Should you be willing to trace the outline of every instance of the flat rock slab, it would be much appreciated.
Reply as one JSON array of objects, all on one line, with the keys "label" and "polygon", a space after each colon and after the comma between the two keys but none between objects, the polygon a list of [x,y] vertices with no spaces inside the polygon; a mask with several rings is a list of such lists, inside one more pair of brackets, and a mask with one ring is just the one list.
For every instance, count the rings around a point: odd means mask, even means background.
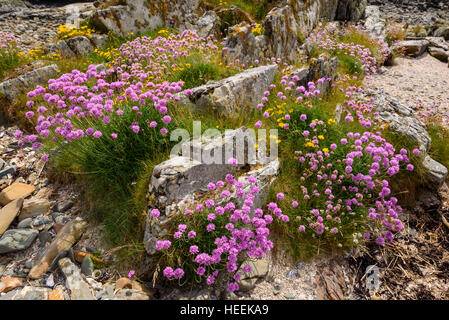
[{"label": "flat rock slab", "polygon": [[51,265],[53,261],[60,252],[70,249],[76,241],[80,238],[87,226],[87,223],[82,220],[77,219],[70,222],[63,227],[57,235],[53,241],[41,255],[38,259],[35,265],[31,270],[28,276],[31,279],[38,279],[48,270]]},{"label": "flat rock slab", "polygon": [[23,205],[22,210],[18,218],[19,222],[24,220],[25,219],[35,217],[41,215],[48,215],[50,211],[50,203],[48,200],[44,199],[38,199],[36,200],[26,200]]},{"label": "flat rock slab", "polygon": [[3,254],[23,250],[29,247],[35,240],[39,233],[37,230],[31,229],[13,229],[5,232],[0,239],[0,254]]},{"label": "flat rock slab", "polygon": [[4,207],[0,210],[0,236],[2,236],[9,227],[10,225],[19,214],[23,204],[23,198],[19,198],[9,203]]},{"label": "flat rock slab", "polygon": [[4,206],[8,204],[10,202],[19,198],[24,198],[28,196],[34,192],[35,191],[35,187],[27,184],[21,183],[14,183],[0,192],[0,204]]}]

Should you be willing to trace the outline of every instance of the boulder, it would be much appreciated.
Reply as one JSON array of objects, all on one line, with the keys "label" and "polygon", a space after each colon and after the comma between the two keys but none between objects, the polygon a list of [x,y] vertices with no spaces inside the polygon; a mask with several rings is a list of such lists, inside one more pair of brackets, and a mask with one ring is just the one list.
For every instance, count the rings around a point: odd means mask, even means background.
[{"label": "boulder", "polygon": [[49,45],[49,55],[58,54],[63,57],[70,58],[76,57],[75,56],[75,54],[69,46],[65,40],[61,40],[53,44]]},{"label": "boulder", "polygon": [[[248,260],[241,264],[240,268],[238,271],[242,276],[239,282],[239,291],[248,291],[252,290],[255,286],[257,280],[262,279],[268,275],[270,268],[269,262],[266,257],[261,259],[253,260]],[[247,265],[251,267],[251,271],[248,273],[243,273],[243,267]]]},{"label": "boulder", "polygon": [[277,73],[277,65],[268,65],[255,68],[249,69],[237,75],[198,87],[192,89],[193,94],[187,95],[183,93],[179,94],[180,99],[178,103],[189,107],[193,110],[205,110],[209,109],[220,112],[229,113],[236,111],[237,109],[245,107],[254,108],[259,104],[263,96],[264,91],[266,91],[274,79]]},{"label": "boulder", "polygon": [[195,22],[199,19],[194,14],[199,5],[200,0],[125,0],[125,5],[111,6],[105,9],[95,11],[91,17],[91,22],[96,29],[105,33],[111,32],[118,35],[126,36],[131,33],[143,33],[150,30],[154,30],[164,25],[170,18],[174,18],[174,27],[180,26],[186,22]]},{"label": "boulder", "polygon": [[433,47],[429,47],[428,50],[430,55],[443,62],[448,62],[449,55],[449,51],[447,51],[441,48]]},{"label": "boulder", "polygon": [[380,11],[378,6],[371,5],[366,7],[365,16],[366,18],[364,24],[365,28],[379,37],[385,37],[385,34],[386,20],[382,15]]},{"label": "boulder", "polygon": [[448,172],[446,167],[434,160],[427,154],[431,145],[431,139],[423,122],[415,117],[414,111],[410,108],[399,103],[399,101],[381,90],[366,89],[364,94],[375,99],[372,103],[375,106],[373,111],[379,114],[374,117],[375,121],[388,123],[388,129],[407,137],[410,141],[414,142],[422,154],[421,158],[423,167],[425,172],[424,177],[428,186],[432,190],[438,190],[445,180]]},{"label": "boulder", "polygon": [[5,232],[0,239],[0,254],[3,254],[23,250],[29,247],[35,240],[39,233],[37,230],[29,229],[13,229]]},{"label": "boulder", "polygon": [[[161,214],[156,222],[148,214],[144,238],[145,249],[150,256],[155,253],[155,245],[157,240],[166,234],[164,225],[168,222],[177,214],[182,213],[194,205],[196,196],[204,197],[204,193],[207,193],[207,184],[212,181],[222,180],[228,174],[236,174],[248,166],[254,169],[239,174],[236,179],[244,184],[244,190],[248,192],[250,185],[247,180],[250,175],[257,177],[257,185],[260,190],[254,200],[254,207],[261,207],[268,195],[269,187],[276,177],[279,171],[279,162],[268,157],[262,157],[259,153],[259,159],[256,158],[254,147],[254,140],[250,134],[249,130],[244,127],[230,132],[226,135],[205,140],[207,141],[194,140],[181,146],[183,151],[189,150],[188,157],[182,156],[176,156],[158,165],[154,168],[149,191],[148,213],[155,208],[159,209]],[[223,156],[229,148],[234,150],[237,146],[242,147],[244,156],[240,158],[244,161],[239,161],[237,166],[231,166],[227,164],[219,164],[208,162],[201,157],[201,161],[194,160],[197,154],[207,155],[214,154],[219,156],[213,158],[219,162],[226,161],[227,156]],[[236,196],[235,191],[227,200],[232,201],[237,205],[241,205],[242,199]],[[213,200],[218,204],[226,200],[218,198]],[[232,155],[238,159],[237,155]]]},{"label": "boulder", "polygon": [[288,5],[281,8],[275,8],[268,13],[263,23],[265,42],[270,52],[269,56],[271,56],[285,60],[290,63],[294,62],[297,58],[298,42],[298,32],[299,32],[293,9]]},{"label": "boulder", "polygon": [[84,56],[94,51],[95,49],[88,38],[83,36],[75,36],[77,37],[73,37],[66,40],[68,46],[76,55],[80,56]]},{"label": "boulder", "polygon": [[435,30],[433,35],[436,37],[443,37],[444,39],[449,41],[449,26],[441,26]]},{"label": "boulder", "polygon": [[402,41],[398,42],[398,46],[404,48],[407,55],[413,57],[418,57],[422,55],[426,50],[429,44],[429,41],[425,40],[404,40],[406,41]]}]

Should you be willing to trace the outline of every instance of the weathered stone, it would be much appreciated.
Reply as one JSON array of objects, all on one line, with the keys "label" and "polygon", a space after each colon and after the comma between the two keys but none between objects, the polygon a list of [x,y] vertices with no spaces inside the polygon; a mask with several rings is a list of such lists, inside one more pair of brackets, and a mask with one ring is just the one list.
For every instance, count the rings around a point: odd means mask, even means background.
[{"label": "weathered stone", "polygon": [[276,8],[268,13],[263,23],[266,44],[270,50],[271,55],[277,58],[286,59],[287,62],[293,62],[297,59],[298,39],[298,35],[297,22],[296,22],[293,9],[288,5],[278,9]]},{"label": "weathered stone", "polygon": [[15,98],[22,94],[23,94],[36,87],[36,85],[45,83],[52,77],[57,74],[58,68],[57,64],[53,64],[26,73],[15,78],[7,80],[1,83],[0,84],[0,92],[10,101],[14,101]]},{"label": "weathered stone", "polygon": [[87,282],[83,279],[80,271],[78,267],[68,258],[64,258],[59,261],[59,265],[66,279],[66,287],[70,290],[71,294],[70,296],[71,300],[97,300],[92,293],[90,288]]},{"label": "weathered stone", "polygon": [[400,41],[397,45],[400,47],[403,47],[405,50],[405,52],[408,56],[415,57],[421,56],[426,50],[429,44],[429,41],[425,40],[408,40],[404,41]]},{"label": "weathered stone", "polygon": [[53,290],[50,294],[48,298],[48,300],[65,300],[64,293],[63,289],[59,286]]},{"label": "weathered stone", "polygon": [[22,286],[23,282],[24,281],[20,278],[10,277],[5,277],[1,279],[0,280],[0,293],[6,293],[20,286]]},{"label": "weathered stone", "polygon": [[384,37],[385,35],[386,19],[382,16],[378,6],[371,5],[366,7],[365,15],[366,17],[364,24],[365,28],[379,37]]},{"label": "weathered stone", "polygon": [[65,225],[62,230],[58,233],[54,240],[40,256],[37,261],[37,262],[28,275],[30,279],[39,279],[48,269],[58,254],[63,251],[70,249],[75,242],[79,239],[87,226],[86,222],[76,219]]},{"label": "weathered stone", "polygon": [[67,211],[68,210],[73,207],[74,204],[73,201],[69,200],[63,200],[59,201],[54,205],[52,209],[53,211],[62,213]]},{"label": "weathered stone", "polygon": [[269,65],[246,70],[238,75],[192,89],[192,94],[188,96],[183,93],[179,95],[180,99],[178,104],[187,106],[194,110],[205,110],[210,109],[222,112],[226,112],[230,113],[244,107],[255,108],[259,104],[264,92],[273,81],[277,73],[277,65]]},{"label": "weathered stone", "polygon": [[48,298],[51,292],[51,288],[40,287],[26,286],[22,289],[17,289],[13,290],[2,296],[0,296],[0,300],[48,300]]},{"label": "weathered stone", "polygon": [[126,5],[111,6],[105,9],[95,11],[90,20],[97,30],[107,33],[110,32],[124,36],[126,36],[130,33],[143,33],[150,30],[153,30],[165,24],[166,20],[171,17],[176,17],[175,26],[179,26],[187,21],[194,20],[194,14],[199,4],[199,0],[156,0],[152,1],[140,0],[125,0]]},{"label": "weathered stone", "polygon": [[357,21],[362,18],[365,12],[367,5],[367,0],[339,0],[335,18],[336,20],[349,21]]},{"label": "weathered stone", "polygon": [[449,26],[442,26],[435,30],[434,35],[436,37],[442,37],[446,40],[449,40]]},{"label": "weathered stone", "polygon": [[31,194],[35,191],[35,187],[22,183],[14,183],[8,187],[4,189],[0,192],[0,204],[2,205],[6,205],[10,202],[19,198],[25,198]]},{"label": "weathered stone", "polygon": [[97,49],[101,49],[105,46],[108,39],[108,36],[106,35],[97,34],[93,34],[90,40]]},{"label": "weathered stone", "polygon": [[66,41],[67,40],[61,40],[53,44],[52,43],[49,47],[49,55],[53,55],[56,54],[66,58],[71,58],[75,57],[75,54],[69,46]]},{"label": "weathered stone", "polygon": [[29,229],[13,229],[5,232],[0,239],[0,254],[18,251],[23,250],[29,247],[35,240],[39,233],[37,230]]},{"label": "weathered stone", "polygon": [[19,198],[9,203],[4,207],[0,210],[0,236],[2,236],[7,229],[17,216],[19,214],[23,204],[23,198]]},{"label": "weathered stone", "polygon": [[28,218],[24,219],[18,223],[17,228],[20,229],[27,228],[31,228],[32,222],[33,222],[32,218]]},{"label": "weathered stone", "polygon": [[[265,258],[263,259],[253,260],[249,260],[243,263],[239,269],[238,273],[242,274],[241,280],[239,282],[239,291],[248,291],[252,290],[255,286],[258,279],[261,279],[267,276],[269,271],[269,261]],[[247,265],[251,266],[251,270],[248,274],[243,272],[243,267]]]},{"label": "weathered stone", "polygon": [[221,34],[220,29],[220,19],[216,12],[214,11],[207,11],[199,18],[197,23],[195,27],[199,36],[205,38],[209,36],[213,36],[218,39],[219,38]]},{"label": "weathered stone", "polygon": [[389,129],[406,137],[416,144],[421,153],[422,165],[425,170],[424,177],[430,189],[437,190],[445,180],[448,172],[446,167],[431,158],[427,154],[431,145],[431,139],[427,131],[424,123],[416,118],[412,109],[399,103],[398,100],[385,93],[381,90],[366,89],[364,93],[375,100],[371,103],[375,106],[374,110],[378,115],[374,117],[375,121],[387,123]]},{"label": "weathered stone", "polygon": [[424,158],[423,163],[423,167],[425,168],[426,172],[426,176],[428,184],[433,187],[432,188],[433,190],[437,190],[444,182],[446,179],[448,173],[448,169],[443,165],[433,159],[428,155],[427,154]]},{"label": "weathered stone", "polygon": [[443,49],[435,47],[429,47],[428,50],[430,54],[430,55],[443,62],[448,62],[449,55],[449,51],[446,51]]},{"label": "weathered stone", "polygon": [[35,200],[31,199],[32,200],[25,200],[23,204],[22,210],[18,218],[19,222],[25,219],[35,217],[41,215],[45,215],[49,214],[50,210],[50,203],[48,200],[44,199],[39,199]]},{"label": "weathered stone", "polygon": [[94,46],[93,46],[88,38],[83,36],[75,36],[77,37],[73,37],[66,40],[67,44],[72,51],[77,55],[80,56],[84,56],[95,50]]}]

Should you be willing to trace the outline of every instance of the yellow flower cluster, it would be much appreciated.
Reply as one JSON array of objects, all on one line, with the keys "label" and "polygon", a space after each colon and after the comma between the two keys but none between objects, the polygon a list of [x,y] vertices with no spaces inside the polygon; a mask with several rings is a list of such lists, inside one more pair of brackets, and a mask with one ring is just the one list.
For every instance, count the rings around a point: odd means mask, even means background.
[{"label": "yellow flower cluster", "polygon": [[95,53],[99,56],[104,58],[108,61],[113,62],[111,63],[115,63],[118,61],[116,60],[119,56],[119,50],[118,48],[114,48],[112,49],[108,49],[103,51],[101,50],[95,49],[94,52]]},{"label": "yellow flower cluster", "polygon": [[252,28],[252,32],[255,36],[262,35],[264,31],[262,26],[261,24],[257,24]]},{"label": "yellow flower cluster", "polygon": [[218,6],[224,6],[228,4],[227,1],[220,0]]},{"label": "yellow flower cluster", "polygon": [[85,36],[89,38],[91,38],[94,31],[94,30],[89,28],[86,26],[81,26],[79,29],[75,27],[66,25],[60,25],[57,30],[58,36],[61,39],[65,39],[77,36]]}]

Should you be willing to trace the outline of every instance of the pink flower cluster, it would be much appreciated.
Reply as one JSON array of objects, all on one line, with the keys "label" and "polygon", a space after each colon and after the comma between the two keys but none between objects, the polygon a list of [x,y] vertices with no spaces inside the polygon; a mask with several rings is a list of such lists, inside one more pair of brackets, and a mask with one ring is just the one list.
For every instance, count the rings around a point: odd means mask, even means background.
[{"label": "pink flower cluster", "polygon": [[[189,256],[184,259],[183,263],[193,265],[196,275],[205,278],[207,285],[214,284],[219,272],[224,271],[230,273],[234,279],[228,285],[228,291],[235,291],[239,289],[238,281],[242,275],[238,272],[239,264],[247,258],[261,258],[273,248],[273,244],[268,238],[270,231],[268,227],[273,221],[272,215],[260,208],[254,208],[254,199],[260,191],[255,177],[251,176],[244,180],[240,179],[237,180],[229,173],[224,181],[210,182],[208,186],[209,191],[217,190],[221,191],[222,198],[215,200],[209,199],[197,205],[195,210],[186,210],[181,221],[172,235],[173,240],[157,240],[156,249],[168,255],[173,255],[172,249],[179,253],[187,250]],[[171,266],[167,266],[163,273],[167,279],[179,279],[184,273],[178,272],[178,277],[175,270]],[[268,207],[268,211],[272,212],[282,221],[287,221],[275,204],[271,203]],[[251,267],[246,265],[242,269],[243,273],[251,272]],[[213,249],[205,250],[212,242]],[[191,260],[188,263],[185,259]]]}]

